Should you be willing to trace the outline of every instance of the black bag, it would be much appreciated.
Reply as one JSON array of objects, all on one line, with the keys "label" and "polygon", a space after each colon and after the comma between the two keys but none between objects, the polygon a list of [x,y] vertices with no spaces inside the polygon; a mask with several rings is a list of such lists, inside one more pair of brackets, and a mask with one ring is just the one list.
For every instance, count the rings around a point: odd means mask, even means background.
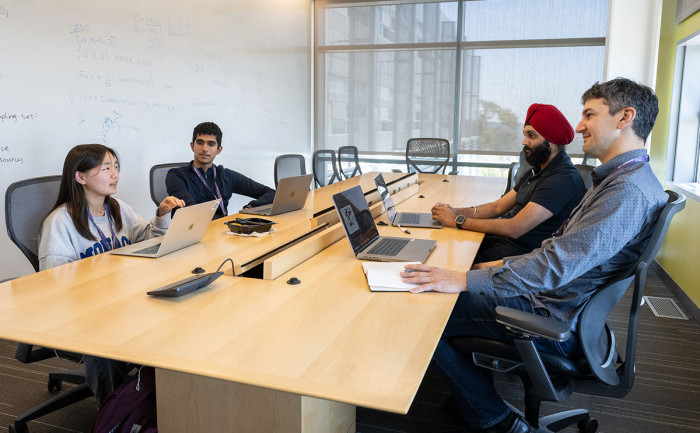
[{"label": "black bag", "polygon": [[93,427],[93,433],[157,433],[157,422],[155,388],[155,370],[151,367],[142,367],[136,376],[109,393],[98,412]]}]

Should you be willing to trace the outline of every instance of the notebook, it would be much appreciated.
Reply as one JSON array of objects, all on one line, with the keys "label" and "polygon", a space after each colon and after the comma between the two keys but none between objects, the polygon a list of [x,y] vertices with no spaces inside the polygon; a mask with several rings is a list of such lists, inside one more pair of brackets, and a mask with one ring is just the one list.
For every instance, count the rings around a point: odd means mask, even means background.
[{"label": "notebook", "polygon": [[393,226],[428,228],[442,228],[442,224],[438,221],[432,219],[432,213],[419,213],[397,212],[388,190],[382,174],[379,173],[374,180],[381,199],[390,221]]},{"label": "notebook", "polygon": [[201,241],[219,205],[219,200],[213,200],[208,202],[187,206],[177,210],[165,235],[129,245],[109,251],[111,254],[155,258],[168,254]]},{"label": "notebook", "polygon": [[362,262],[362,268],[365,274],[370,290],[374,292],[390,291],[395,292],[410,291],[411,288],[419,286],[419,284],[408,283],[404,283],[400,275],[405,269],[406,262]]},{"label": "notebook", "polygon": [[360,186],[356,186],[336,194],[333,197],[335,207],[354,253],[358,259],[362,259],[382,261],[403,261],[424,262],[430,253],[435,247],[436,241],[419,239],[379,236],[377,228]]},{"label": "notebook", "polygon": [[261,215],[270,216],[297,210],[303,208],[310,189],[310,186],[313,176],[312,174],[304,175],[280,179],[277,188],[273,203],[265,205],[243,209],[238,213]]}]

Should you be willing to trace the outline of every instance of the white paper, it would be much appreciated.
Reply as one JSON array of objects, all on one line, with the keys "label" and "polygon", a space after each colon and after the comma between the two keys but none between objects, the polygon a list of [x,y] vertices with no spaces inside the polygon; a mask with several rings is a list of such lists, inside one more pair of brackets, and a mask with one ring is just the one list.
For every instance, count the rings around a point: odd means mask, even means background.
[{"label": "white paper", "polygon": [[405,265],[410,264],[418,264],[421,262],[369,262],[363,261],[362,266],[367,278],[371,291],[408,291],[412,288],[419,285],[415,284],[404,283],[400,275],[405,269]]}]

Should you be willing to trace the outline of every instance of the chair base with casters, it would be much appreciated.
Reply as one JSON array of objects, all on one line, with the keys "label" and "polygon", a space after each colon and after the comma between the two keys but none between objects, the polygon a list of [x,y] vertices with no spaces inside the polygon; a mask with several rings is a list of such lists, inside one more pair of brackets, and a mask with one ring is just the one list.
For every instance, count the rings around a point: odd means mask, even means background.
[{"label": "chair base with casters", "polygon": [[[31,408],[15,418],[14,424],[9,427],[10,433],[28,433],[27,423],[38,418],[93,396],[92,392],[86,382],[85,372],[78,370],[60,370],[51,372],[50,371],[47,386],[49,392],[61,391],[63,382],[75,384],[76,386],[49,399]],[[31,345],[20,343],[17,349],[15,358],[23,363],[31,363],[51,358],[57,355],[55,350],[44,348],[35,348]],[[62,358],[77,362],[83,357],[69,352],[59,352]]]},{"label": "chair base with casters", "polygon": [[[9,427],[9,433],[28,433],[27,423],[40,417],[56,411],[93,396],[92,392],[85,381],[84,375],[82,375],[82,383],[69,390],[62,393],[34,407],[15,418],[14,424]],[[54,385],[58,384],[58,389],[60,389],[60,381],[68,378],[64,376],[62,379],[52,378],[50,374],[49,385],[51,391],[51,381],[54,380]]]}]

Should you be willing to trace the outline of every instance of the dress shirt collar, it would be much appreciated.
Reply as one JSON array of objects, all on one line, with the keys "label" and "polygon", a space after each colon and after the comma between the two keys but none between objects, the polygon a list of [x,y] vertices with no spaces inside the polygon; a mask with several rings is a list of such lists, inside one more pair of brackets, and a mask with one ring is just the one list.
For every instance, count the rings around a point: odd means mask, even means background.
[{"label": "dress shirt collar", "polygon": [[592,177],[595,186],[599,183],[614,171],[622,164],[630,160],[647,154],[646,149],[638,149],[623,153],[613,158],[604,164],[597,167],[593,170]]},{"label": "dress shirt collar", "polygon": [[197,170],[207,179],[208,179],[212,176],[213,170],[211,169],[215,166],[213,164],[211,168],[205,172],[202,167],[198,168],[194,166],[194,161],[190,161],[190,167],[195,170]]}]

